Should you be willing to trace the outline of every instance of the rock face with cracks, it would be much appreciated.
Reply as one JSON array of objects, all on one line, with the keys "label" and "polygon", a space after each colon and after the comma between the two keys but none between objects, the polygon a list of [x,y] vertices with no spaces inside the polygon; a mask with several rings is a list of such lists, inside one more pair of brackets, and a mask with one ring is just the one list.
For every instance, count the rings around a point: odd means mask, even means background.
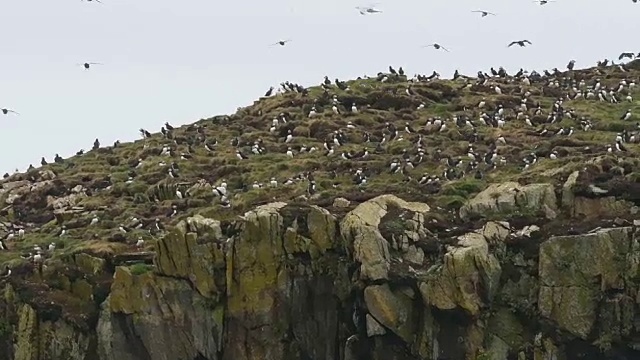
[{"label": "rock face with cracks", "polygon": [[[410,81],[401,74],[347,81],[344,86],[313,87],[263,98],[231,115],[208,118],[133,142],[102,147],[0,179],[0,235],[7,247],[0,250],[0,272],[9,266],[12,275],[0,277],[0,360],[596,360],[640,359],[640,278],[638,274],[638,228],[640,224],[640,134],[636,125],[640,59],[621,67],[606,66],[547,75],[491,76],[481,82],[466,77]],[[609,91],[605,102],[592,89],[596,81]],[[622,136],[626,152],[606,148]],[[334,155],[324,155],[325,142],[336,144]],[[635,116],[630,122],[619,118],[629,108]],[[561,115],[549,117],[549,112],[558,112],[558,98],[563,98]],[[34,246],[40,247],[44,259],[34,260]],[[308,184],[313,178],[317,190],[310,195]],[[402,166],[392,171],[392,160],[399,160]],[[502,121],[491,121],[503,110]],[[237,150],[249,156],[238,159]]]},{"label": "rock face with cracks", "polygon": [[[30,276],[26,284],[5,280],[1,305],[4,316],[0,331],[3,348],[0,359],[33,360],[48,359],[153,360],[388,359],[528,359],[631,358],[638,355],[638,294],[639,234],[635,227],[612,225],[573,235],[553,234],[552,224],[516,226],[506,221],[481,221],[476,224],[465,223],[442,231],[430,205],[405,201],[393,195],[383,195],[362,203],[340,218],[321,207],[277,202],[258,206],[231,224],[200,216],[186,218],[157,242],[153,265],[114,266],[88,254],[77,254],[67,273],[53,275],[44,271],[36,276],[69,283],[68,292],[42,295],[58,301],[66,295],[65,308],[58,308],[39,296]],[[563,216],[544,186],[523,187],[524,200],[496,202],[481,193],[464,206],[469,209],[504,210],[501,206],[525,206],[541,209],[545,206]]]}]

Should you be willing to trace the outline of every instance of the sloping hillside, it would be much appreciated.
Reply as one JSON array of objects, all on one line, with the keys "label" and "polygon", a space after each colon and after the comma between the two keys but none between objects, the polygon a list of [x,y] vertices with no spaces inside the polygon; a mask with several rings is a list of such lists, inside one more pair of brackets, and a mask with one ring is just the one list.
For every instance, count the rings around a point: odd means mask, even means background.
[{"label": "sloping hillside", "polygon": [[[2,281],[11,284],[19,299],[30,304],[40,316],[64,317],[75,327],[91,331],[98,320],[99,307],[110,292],[113,297],[112,278],[117,265],[132,265],[133,275],[143,275],[153,268],[168,276],[201,277],[197,270],[180,268],[161,243],[178,222],[200,215],[220,221],[220,231],[230,238],[255,206],[285,201],[291,214],[279,208],[285,222],[308,213],[308,205],[318,205],[339,219],[362,202],[387,193],[406,200],[430,205],[431,231],[442,234],[434,250],[454,243],[449,240],[483,226],[489,220],[510,220],[513,230],[545,220],[544,236],[582,233],[599,226],[632,224],[640,196],[638,151],[640,140],[639,61],[620,66],[603,66],[566,72],[485,75],[444,80],[425,75],[410,80],[394,71],[365,79],[332,82],[307,88],[286,83],[283,91],[267,96],[229,116],[218,116],[154,134],[142,129],[140,141],[98,147],[76,156],[5,177],[0,184],[0,233],[5,248],[0,251],[0,263],[9,267],[13,273]],[[395,206],[387,207],[379,231],[386,239],[406,230],[391,218],[405,219],[406,212]],[[78,275],[103,257],[108,267],[90,275]],[[15,309],[5,308],[8,323],[18,328]],[[410,329],[396,329],[395,333],[408,343]],[[140,310],[127,308],[124,301],[118,306],[127,315]],[[79,276],[85,289],[72,288]],[[198,289],[222,286],[193,284]],[[377,318],[388,330],[394,327]],[[467,308],[475,317],[479,310]],[[416,271],[417,265],[402,271]],[[157,257],[162,250],[168,258]]]},{"label": "sloping hillside", "polygon": [[[2,198],[6,203],[1,215],[4,222],[25,230],[25,240],[8,243],[9,251],[0,253],[3,260],[11,259],[13,254],[28,251],[35,243],[45,247],[52,241],[68,249],[88,249],[94,251],[127,251],[139,236],[146,238],[156,218],[165,226],[196,213],[231,219],[256,205],[275,200],[302,201],[329,206],[338,195],[357,202],[388,192],[455,211],[468,196],[480,191],[489,183],[513,180],[525,183],[537,179],[557,180],[599,157],[607,169],[614,167],[624,169],[624,179],[635,182],[637,137],[640,104],[625,99],[637,90],[619,83],[637,81],[640,71],[622,72],[616,65],[561,73],[551,76],[530,76],[526,85],[524,77],[494,76],[483,81],[461,77],[455,80],[408,81],[407,76],[382,75],[377,78],[347,81],[345,91],[334,85],[307,88],[304,93],[290,91],[262,99],[230,116],[219,116],[171,130],[168,136],[158,133],[137,142],[102,147],[71,158],[7,177],[2,183]],[[616,135],[627,130],[626,152],[607,153],[607,145],[615,145]],[[598,100],[598,91],[591,90],[598,81],[606,92],[613,91],[619,103]],[[212,188],[227,184],[229,208],[222,207]],[[120,225],[134,225],[133,216],[145,223],[142,229],[124,234],[118,229]],[[554,103],[562,98],[562,113],[549,122]],[[578,91],[595,94],[591,99],[570,100]],[[309,174],[313,175],[317,192],[309,197]],[[497,150],[491,165],[483,160],[492,147]],[[389,165],[398,159],[400,172],[391,173]],[[536,164],[524,168],[532,153],[538,157]],[[355,178],[359,168],[366,182],[360,186]],[[448,166],[446,158],[463,160],[460,165]],[[340,131],[342,145],[335,144],[331,136]],[[630,120],[619,120],[629,108],[634,114]],[[424,174],[440,179],[419,184]],[[398,134],[391,141],[388,123],[393,125]],[[570,136],[556,134],[561,128],[574,130]],[[499,123],[493,119],[500,106],[504,109]],[[175,179],[168,174],[173,163],[178,168]],[[334,149],[333,155],[326,156],[325,141]],[[440,118],[445,129],[428,123]],[[174,205],[178,212],[173,218],[166,215]],[[58,237],[62,225],[66,225],[66,236]],[[258,142],[261,154],[255,154],[251,149]],[[241,160],[235,155],[238,149],[248,158]],[[89,227],[94,214],[101,221]],[[338,102],[336,115],[332,110],[334,97]],[[473,147],[474,159],[469,158],[468,145]],[[291,142],[284,142],[289,131],[293,136]],[[407,166],[405,158],[415,163],[413,168]],[[405,129],[406,123],[416,132],[409,133]],[[315,105],[317,116],[308,116]],[[484,99],[486,105],[481,109],[477,106]],[[500,87],[502,94],[496,94],[495,86]],[[534,126],[526,125],[525,115]],[[286,155],[290,147],[294,157]],[[368,156],[358,157],[366,149]],[[494,126],[482,124],[493,120]],[[557,159],[548,158],[555,151]]]}]

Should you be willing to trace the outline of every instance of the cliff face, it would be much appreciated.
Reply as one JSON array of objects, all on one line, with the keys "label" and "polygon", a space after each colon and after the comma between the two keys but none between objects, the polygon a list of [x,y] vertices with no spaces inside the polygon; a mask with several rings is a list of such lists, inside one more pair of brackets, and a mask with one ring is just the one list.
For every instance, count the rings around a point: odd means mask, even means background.
[{"label": "cliff face", "polygon": [[[459,212],[466,222],[450,223],[446,216],[422,203],[408,202],[391,195],[378,196],[353,208],[343,201],[342,216],[316,206],[277,202],[256,207],[237,221],[222,222],[197,215],[181,222],[156,243],[153,264],[114,265],[114,261],[79,253],[65,260],[64,267],[14,270],[22,276],[5,280],[0,308],[4,319],[0,327],[0,360],[249,360],[292,359],[334,360],[487,359],[630,359],[640,357],[638,250],[640,237],[634,223],[625,215],[637,211],[628,203],[610,198],[584,198],[573,193],[568,182],[564,188],[545,184],[516,185],[494,184],[466,203]],[[597,220],[606,207],[620,212],[620,217],[610,221]]]},{"label": "cliff face", "polygon": [[0,184],[0,360],[607,360],[640,359],[640,288],[637,231],[640,201],[640,131],[638,127],[640,59],[621,66],[603,63],[589,69],[508,74],[503,69],[474,78],[458,74],[451,80],[419,75],[409,80],[403,70],[308,88],[285,82],[280,93],[264,97],[230,115],[218,116],[176,128],[166,123],[157,135],[141,128],[141,140],[104,146],[95,141],[92,150],[5,177]]}]

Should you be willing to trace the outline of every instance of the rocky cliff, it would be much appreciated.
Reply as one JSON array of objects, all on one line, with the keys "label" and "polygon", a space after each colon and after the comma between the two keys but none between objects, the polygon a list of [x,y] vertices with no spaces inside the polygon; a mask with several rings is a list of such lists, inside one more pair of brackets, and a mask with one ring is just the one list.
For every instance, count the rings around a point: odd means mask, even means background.
[{"label": "rocky cliff", "polygon": [[[464,205],[462,214],[472,214],[480,209],[500,220],[470,220],[463,224],[450,224],[424,203],[407,202],[393,195],[383,195],[362,203],[341,217],[318,206],[276,202],[256,207],[236,222],[226,224],[199,215],[185,219],[156,243],[153,265],[117,266],[98,257],[81,253],[64,260],[65,269],[36,269],[19,280],[7,279],[3,288],[2,359],[30,360],[51,359],[157,360],[290,359],[564,359],[635,358],[640,355],[639,298],[640,236],[635,225],[623,217],[608,221],[562,218],[563,214],[574,212],[588,200],[590,212],[612,205],[627,213],[638,210],[615,200],[584,199],[559,192],[544,184],[531,184],[514,193],[491,197],[502,185],[487,189]],[[569,207],[561,211],[563,200]]]},{"label": "rocky cliff", "polygon": [[[217,117],[176,129],[167,124],[158,135],[143,131],[143,140],[80,152],[77,156],[11,175],[0,182],[0,264],[0,360],[516,360],[640,359],[640,192],[637,157],[639,137],[635,122],[618,119],[620,110],[640,111],[634,86],[639,74],[637,62],[625,68],[605,67],[543,75],[501,75],[444,80],[386,75],[311,89],[283,84],[287,92],[261,100],[231,116]],[[352,102],[360,109],[347,111]]]}]

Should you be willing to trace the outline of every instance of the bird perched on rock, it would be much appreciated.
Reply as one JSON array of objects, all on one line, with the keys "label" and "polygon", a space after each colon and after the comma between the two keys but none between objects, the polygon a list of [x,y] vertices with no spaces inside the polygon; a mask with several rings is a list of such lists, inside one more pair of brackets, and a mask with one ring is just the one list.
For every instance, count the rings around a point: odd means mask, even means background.
[{"label": "bird perched on rock", "polygon": [[520,46],[521,47],[525,47],[526,45],[527,44],[532,45],[532,43],[528,40],[524,39],[526,40],[514,41],[512,42],[507,46],[510,47],[516,44]]}]

